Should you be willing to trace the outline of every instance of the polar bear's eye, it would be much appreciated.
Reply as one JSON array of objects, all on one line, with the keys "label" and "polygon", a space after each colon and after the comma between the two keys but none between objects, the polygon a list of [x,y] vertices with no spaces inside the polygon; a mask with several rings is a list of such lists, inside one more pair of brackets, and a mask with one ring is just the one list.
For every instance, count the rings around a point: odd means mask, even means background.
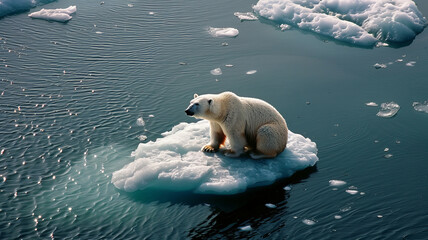
[{"label": "polar bear's eye", "polygon": [[209,99],[208,102],[208,104],[211,104],[212,100],[213,99]]}]

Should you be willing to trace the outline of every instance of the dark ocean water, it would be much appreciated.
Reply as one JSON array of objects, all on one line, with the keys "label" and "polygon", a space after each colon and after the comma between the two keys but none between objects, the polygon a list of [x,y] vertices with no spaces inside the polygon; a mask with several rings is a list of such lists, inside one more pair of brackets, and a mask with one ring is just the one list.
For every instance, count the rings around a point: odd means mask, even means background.
[{"label": "dark ocean water", "polygon": [[[428,235],[428,113],[415,111],[411,104],[428,100],[428,32],[424,31],[410,44],[396,47],[360,48],[296,29],[280,31],[267,21],[240,22],[232,13],[251,11],[254,1],[133,1],[109,0],[102,1],[60,0],[42,7],[61,8],[76,4],[77,12],[67,24],[28,18],[28,12],[0,18],[0,239],[194,239],[230,239],[234,238],[269,239],[425,239]],[[241,194],[227,196],[153,190],[146,190],[129,193],[116,189],[111,182],[112,174],[134,160],[131,155],[140,142],[154,141],[180,122],[195,122],[183,113],[194,93],[218,93],[226,90],[268,101],[282,113],[292,131],[301,134],[317,143],[319,161],[316,166],[299,173],[290,179],[282,179],[269,186],[251,189]],[[394,101],[401,107],[396,116],[388,119],[375,116],[380,107],[369,107],[364,104],[372,101],[379,104]],[[208,27],[236,27],[240,32],[236,38],[214,38],[207,33]],[[417,0],[418,7],[424,16],[428,16],[428,2]],[[329,186],[329,179],[346,181],[344,186]],[[223,75],[212,76],[210,70],[222,67]],[[376,63],[385,63],[387,68],[377,69],[372,66]],[[136,120],[142,117],[146,126],[140,126]],[[243,226],[251,226],[251,231],[241,231]],[[250,70],[258,70],[253,76],[245,73]],[[276,204],[276,208],[267,208],[266,203]],[[147,140],[140,141],[141,134],[147,136]]]}]

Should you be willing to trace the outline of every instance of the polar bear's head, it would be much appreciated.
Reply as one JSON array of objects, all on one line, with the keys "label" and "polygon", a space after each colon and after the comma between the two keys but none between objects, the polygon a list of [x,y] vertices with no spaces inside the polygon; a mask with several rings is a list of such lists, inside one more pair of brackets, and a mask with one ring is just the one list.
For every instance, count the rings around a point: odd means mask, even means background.
[{"label": "polar bear's head", "polygon": [[190,101],[190,105],[188,107],[185,111],[186,114],[193,117],[200,119],[215,120],[218,114],[218,110],[216,110],[220,107],[215,103],[216,97],[216,95],[212,94],[208,94],[202,95],[194,94],[194,98]]}]

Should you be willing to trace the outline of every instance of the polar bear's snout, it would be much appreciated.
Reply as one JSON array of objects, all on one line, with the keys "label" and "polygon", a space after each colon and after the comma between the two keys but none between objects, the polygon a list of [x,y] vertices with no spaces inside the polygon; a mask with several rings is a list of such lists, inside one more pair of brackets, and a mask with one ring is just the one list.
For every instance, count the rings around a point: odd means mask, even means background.
[{"label": "polar bear's snout", "polygon": [[185,113],[189,116],[193,116],[195,113],[195,109],[193,108],[195,108],[194,104],[191,104],[185,111]]}]

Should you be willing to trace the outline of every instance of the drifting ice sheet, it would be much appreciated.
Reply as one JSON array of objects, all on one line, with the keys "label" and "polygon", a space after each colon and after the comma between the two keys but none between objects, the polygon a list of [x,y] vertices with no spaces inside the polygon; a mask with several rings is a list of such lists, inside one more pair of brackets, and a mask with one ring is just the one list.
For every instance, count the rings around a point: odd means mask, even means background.
[{"label": "drifting ice sheet", "polygon": [[393,102],[389,102],[391,103],[383,103],[381,104],[381,108],[377,114],[376,115],[380,117],[389,118],[390,118],[396,115],[397,112],[399,111],[400,107],[397,103]]},{"label": "drifting ice sheet", "polygon": [[135,160],[120,170],[113,173],[112,183],[118,188],[129,192],[149,188],[174,190],[179,191],[191,191],[206,194],[234,194],[243,192],[250,187],[268,185],[281,178],[289,177],[297,171],[313,166],[318,161],[316,144],[309,139],[289,131],[289,138],[286,150],[274,159],[254,160],[247,158],[227,158],[222,153],[212,154],[207,154],[200,151],[201,147],[209,142],[209,121],[200,121],[195,123],[181,123],[174,127],[171,131],[163,133],[164,138],[159,138],[155,142],[141,143],[133,154]]},{"label": "drifting ice sheet", "polygon": [[235,12],[234,15],[240,19],[242,21],[254,21],[258,19],[257,16],[253,15],[255,14],[251,12],[244,12],[246,13],[240,12]]},{"label": "drifting ice sheet", "polygon": [[39,11],[31,13],[27,16],[34,18],[48,20],[61,22],[65,22],[69,21],[72,17],[69,15],[76,12],[76,6],[70,6],[70,7],[63,9],[42,9]]},{"label": "drifting ice sheet", "polygon": [[213,37],[236,37],[239,33],[238,29],[232,28],[216,28],[210,27],[208,31]]},{"label": "drifting ice sheet", "polygon": [[424,101],[423,103],[419,102],[413,102],[413,106],[416,111],[424,112],[428,113],[428,101]]},{"label": "drifting ice sheet", "polygon": [[418,33],[422,32],[426,24],[426,19],[421,13],[413,1],[409,0],[309,0],[305,1],[299,0],[260,0],[253,8],[261,16],[280,24],[284,23],[334,38],[338,40],[362,46],[375,46],[378,41],[387,42],[407,42],[413,40]]}]

